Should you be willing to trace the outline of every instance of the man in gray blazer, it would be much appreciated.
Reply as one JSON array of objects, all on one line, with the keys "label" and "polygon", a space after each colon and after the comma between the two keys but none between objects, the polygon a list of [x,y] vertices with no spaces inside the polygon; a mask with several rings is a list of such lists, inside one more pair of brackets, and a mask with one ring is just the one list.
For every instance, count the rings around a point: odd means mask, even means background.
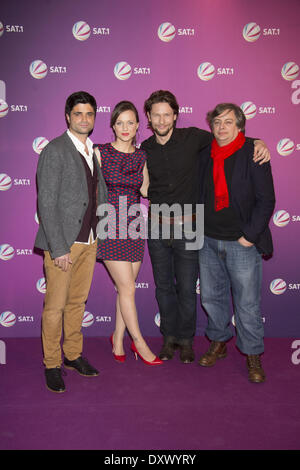
[{"label": "man in gray blazer", "polygon": [[44,264],[47,286],[42,317],[42,337],[47,388],[55,392],[65,392],[65,385],[61,375],[62,354],[60,343],[63,330],[63,341],[64,363],[67,368],[75,369],[83,376],[96,376],[99,372],[82,357],[83,340],[81,330],[85,305],[91,285],[96,257],[96,227],[97,223],[96,210],[98,205],[107,201],[107,190],[98,161],[93,151],[93,143],[88,137],[93,130],[97,106],[94,97],[85,92],[75,92],[66,100],[65,113],[68,129],[64,134],[51,141],[42,151],[39,159],[37,173],[38,195],[38,212],[40,224],[35,243],[36,247],[44,250]]}]

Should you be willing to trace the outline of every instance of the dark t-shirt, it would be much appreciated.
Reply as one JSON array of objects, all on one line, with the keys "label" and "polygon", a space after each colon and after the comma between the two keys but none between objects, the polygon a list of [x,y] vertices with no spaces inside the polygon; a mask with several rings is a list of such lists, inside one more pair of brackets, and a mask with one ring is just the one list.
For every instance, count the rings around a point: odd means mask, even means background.
[{"label": "dark t-shirt", "polygon": [[215,212],[215,201],[213,175],[213,160],[209,159],[205,182],[205,206],[204,204],[205,235],[216,239],[233,241],[241,237],[243,234],[240,228],[240,223],[234,210],[231,203],[231,181],[234,167],[237,155],[237,152],[224,160],[224,169],[227,185],[229,197],[229,207]]}]

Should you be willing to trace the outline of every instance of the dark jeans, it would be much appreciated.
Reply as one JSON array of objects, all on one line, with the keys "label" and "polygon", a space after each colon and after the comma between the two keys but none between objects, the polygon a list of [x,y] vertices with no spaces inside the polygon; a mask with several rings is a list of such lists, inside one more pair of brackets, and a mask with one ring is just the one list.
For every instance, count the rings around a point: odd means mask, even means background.
[{"label": "dark jeans", "polygon": [[196,284],[198,276],[199,265],[198,256],[198,250],[186,250],[186,238],[174,239],[171,232],[170,238],[166,239],[154,239],[149,232],[148,247],[151,260],[156,288],[156,298],[158,303],[160,314],[160,331],[165,338],[171,338],[179,344],[191,344],[196,331],[197,303]]}]

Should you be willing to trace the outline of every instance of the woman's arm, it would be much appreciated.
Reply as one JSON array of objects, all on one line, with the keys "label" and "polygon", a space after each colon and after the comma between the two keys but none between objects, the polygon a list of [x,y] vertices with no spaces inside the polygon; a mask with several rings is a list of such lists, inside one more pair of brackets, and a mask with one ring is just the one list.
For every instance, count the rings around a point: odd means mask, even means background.
[{"label": "woman's arm", "polygon": [[149,178],[149,175],[146,162],[145,163],[143,170],[143,182],[140,188],[140,192],[143,197],[146,198],[148,197]]}]

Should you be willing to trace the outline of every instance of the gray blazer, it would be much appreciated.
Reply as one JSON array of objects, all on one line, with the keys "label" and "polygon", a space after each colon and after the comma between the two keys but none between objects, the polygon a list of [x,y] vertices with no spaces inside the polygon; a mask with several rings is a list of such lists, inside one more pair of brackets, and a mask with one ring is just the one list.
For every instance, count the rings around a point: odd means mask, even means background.
[{"label": "gray blazer", "polygon": [[[39,228],[34,245],[43,250],[48,250],[53,259],[66,254],[70,252],[70,248],[80,231],[82,222],[89,200],[86,175],[83,163],[74,144],[66,133],[49,142],[40,154],[37,171]],[[97,199],[98,205],[107,202],[107,189],[98,161],[93,158],[98,172],[98,184]]]}]

